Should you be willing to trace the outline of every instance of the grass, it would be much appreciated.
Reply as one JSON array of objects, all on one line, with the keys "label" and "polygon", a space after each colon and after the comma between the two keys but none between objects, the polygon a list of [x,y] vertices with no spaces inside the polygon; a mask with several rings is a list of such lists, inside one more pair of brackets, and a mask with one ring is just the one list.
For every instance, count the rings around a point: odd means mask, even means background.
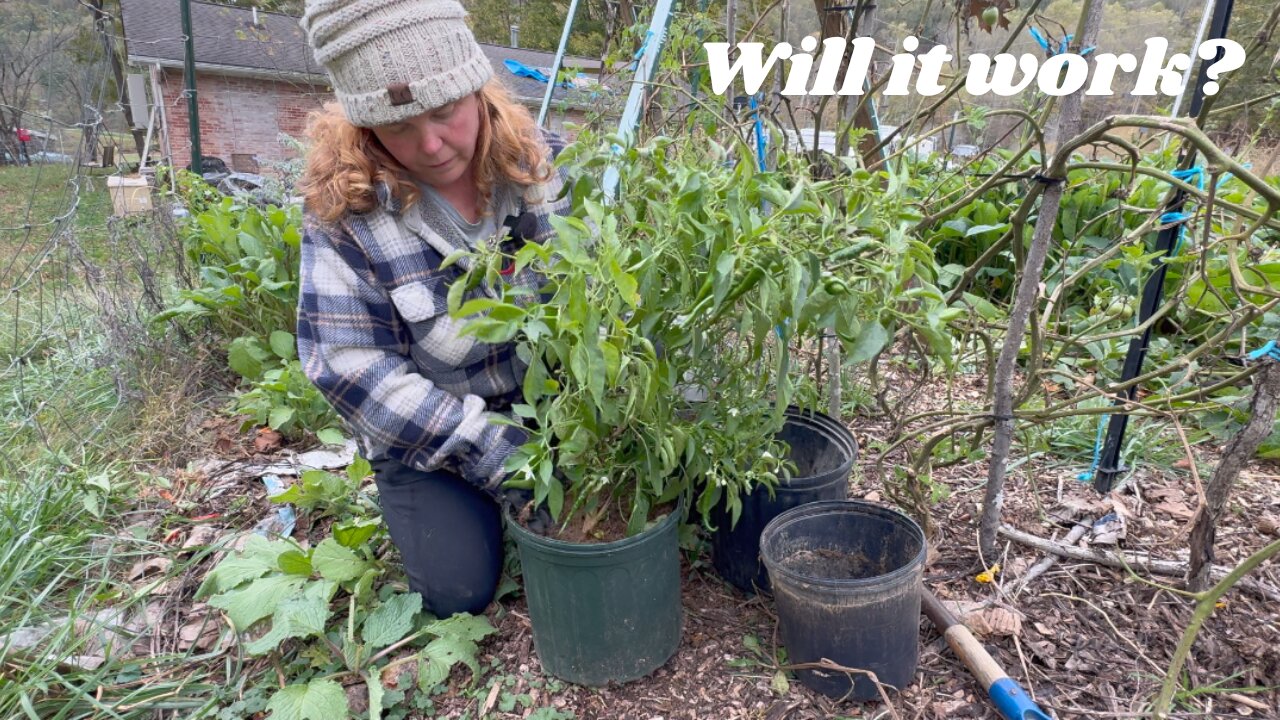
[{"label": "grass", "polygon": [[[112,202],[107,190],[105,176],[100,174],[78,176],[71,165],[48,164],[44,165],[0,167],[0,266],[8,275],[12,264],[26,265],[48,247],[61,230],[69,229],[80,247],[92,258],[105,259],[108,255],[108,219],[112,212]],[[74,213],[69,213],[78,198]]]},{"label": "grass", "polygon": [[104,174],[78,174],[67,165],[0,166],[0,372],[17,359],[45,355],[61,336],[71,343],[76,339],[67,328],[81,326],[80,317],[100,310],[88,286],[86,264],[100,270],[120,261],[113,251],[112,205]]},{"label": "grass", "polygon": [[[140,495],[151,476],[138,471],[149,459],[138,454],[156,449],[156,429],[179,433],[194,403],[186,394],[192,362],[179,356],[149,357],[141,347],[158,339],[144,336],[124,342],[109,332],[98,292],[133,294],[110,275],[88,281],[88,269],[99,273],[124,266],[130,260],[113,255],[113,237],[125,237],[109,222],[112,206],[103,169],[86,176],[62,165],[0,168],[0,718],[145,718],[164,708],[186,718],[207,712],[224,687],[210,680],[215,670],[228,677],[223,662],[184,653],[129,652],[135,635],[120,629],[158,599],[124,580],[127,568],[141,557],[169,556],[175,576],[202,557],[180,558],[170,547],[124,531],[139,522],[164,523]],[[130,297],[114,297],[128,310]]]}]

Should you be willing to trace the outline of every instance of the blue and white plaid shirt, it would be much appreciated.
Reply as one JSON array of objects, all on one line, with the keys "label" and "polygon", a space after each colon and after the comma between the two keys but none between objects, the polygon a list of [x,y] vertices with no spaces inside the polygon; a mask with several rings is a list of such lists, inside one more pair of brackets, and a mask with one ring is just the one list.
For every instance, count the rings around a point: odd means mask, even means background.
[{"label": "blue and white plaid shirt", "polygon": [[[525,365],[515,355],[513,344],[490,344],[458,333],[467,320],[451,318],[447,310],[448,287],[466,269],[466,262],[441,270],[442,259],[467,243],[460,231],[433,203],[419,202],[405,209],[383,187],[378,187],[378,206],[368,213],[349,213],[336,223],[325,223],[306,213],[301,253],[301,282],[297,332],[299,356],[307,376],[351,427],[367,460],[391,458],[421,470],[446,469],[493,493],[500,491],[506,458],[528,437],[522,428],[491,422],[520,397]],[[570,213],[571,197],[558,198],[567,179],[562,169],[541,186],[499,188],[494,192],[496,218],[527,212],[537,221],[530,242],[542,242],[552,233],[550,215]],[[537,287],[539,277],[526,269],[513,283]],[[554,158],[565,145],[559,137],[543,133]],[[467,299],[488,291],[479,287],[467,295]]]}]

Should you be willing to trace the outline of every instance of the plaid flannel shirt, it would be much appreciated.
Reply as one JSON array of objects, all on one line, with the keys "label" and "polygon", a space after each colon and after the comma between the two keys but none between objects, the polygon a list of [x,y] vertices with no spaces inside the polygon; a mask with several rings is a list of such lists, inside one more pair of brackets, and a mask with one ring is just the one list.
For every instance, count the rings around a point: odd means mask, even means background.
[{"label": "plaid flannel shirt", "polygon": [[[442,260],[467,240],[439,209],[426,201],[402,208],[384,186],[378,188],[378,207],[367,213],[350,213],[331,225],[305,214],[297,331],[299,356],[306,375],[351,427],[367,460],[391,458],[421,470],[447,469],[495,495],[501,489],[506,458],[528,438],[521,427],[493,422],[520,396],[526,365],[516,357],[513,344],[490,344],[458,333],[468,320],[451,318],[447,309],[448,286],[468,267],[467,261],[440,270]],[[553,232],[549,217],[569,214],[571,198],[557,199],[566,180],[565,171],[556,171],[546,183],[525,190],[514,186],[495,189],[495,214],[500,223],[508,214],[530,213],[537,222],[529,241],[542,242]],[[508,281],[536,289],[540,279],[528,269]],[[554,158],[565,145],[558,136],[543,133]],[[466,298],[492,291],[477,287]]]}]

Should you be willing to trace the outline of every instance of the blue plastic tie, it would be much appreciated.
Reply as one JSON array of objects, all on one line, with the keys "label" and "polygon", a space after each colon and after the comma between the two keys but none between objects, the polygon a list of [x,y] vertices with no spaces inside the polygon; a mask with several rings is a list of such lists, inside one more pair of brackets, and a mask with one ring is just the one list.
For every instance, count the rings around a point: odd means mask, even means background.
[{"label": "blue plastic tie", "polygon": [[1047,53],[1052,53],[1047,37],[1035,27],[1029,27],[1028,30],[1032,37],[1042,48]]},{"label": "blue plastic tie", "polygon": [[1204,191],[1204,176],[1205,174],[1203,166],[1194,166],[1183,170],[1174,170],[1170,173],[1174,178],[1185,181],[1189,181],[1194,176],[1197,180],[1197,188]]},{"label": "blue plastic tie", "polygon": [[1254,361],[1267,357],[1273,360],[1280,361],[1280,346],[1278,346],[1276,340],[1272,340],[1260,348],[1248,354],[1248,359]]},{"label": "blue plastic tie", "polygon": [[1185,222],[1194,217],[1194,213],[1178,212],[1168,212],[1160,215],[1160,224],[1165,225],[1179,223],[1181,224],[1176,244],[1172,250],[1171,257],[1175,257],[1179,254],[1186,235],[1186,231]]},{"label": "blue plastic tie", "polygon": [[1083,482],[1088,482],[1092,481],[1100,465],[1103,441],[1106,424],[1109,415],[1102,415],[1099,420],[1094,449],[1091,465],[1089,470],[1082,472],[1077,475],[1077,479]]},{"label": "blue plastic tie", "polygon": [[758,103],[757,96],[753,95],[749,101],[749,107],[754,113],[754,126],[756,137],[756,141],[759,171],[766,171],[766,141],[763,130],[763,125],[758,108]]},{"label": "blue plastic tie", "polygon": [[633,72],[638,68],[639,62],[646,50],[654,33],[651,27],[646,33],[644,38],[639,48],[635,53],[633,57],[633,63],[631,69]]}]

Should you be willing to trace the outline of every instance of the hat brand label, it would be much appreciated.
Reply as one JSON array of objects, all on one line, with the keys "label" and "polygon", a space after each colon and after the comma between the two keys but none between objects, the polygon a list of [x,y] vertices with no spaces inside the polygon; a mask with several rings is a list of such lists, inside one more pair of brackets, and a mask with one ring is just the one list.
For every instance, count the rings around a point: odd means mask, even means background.
[{"label": "hat brand label", "polygon": [[390,102],[393,107],[400,106],[412,103],[414,100],[411,89],[407,83],[392,83],[386,86]]}]

